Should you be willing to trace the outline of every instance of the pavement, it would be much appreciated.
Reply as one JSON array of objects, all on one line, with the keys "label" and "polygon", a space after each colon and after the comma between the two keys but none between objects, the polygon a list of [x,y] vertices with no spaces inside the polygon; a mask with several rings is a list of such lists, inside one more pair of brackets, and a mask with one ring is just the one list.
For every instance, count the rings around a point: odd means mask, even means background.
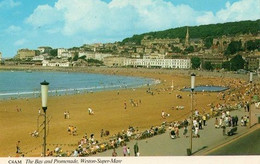
[{"label": "pavement", "polygon": [[[166,133],[149,138],[141,140],[132,140],[126,144],[128,148],[129,146],[131,154],[130,156],[134,156],[134,152],[133,148],[135,143],[137,142],[139,147],[140,156],[187,156],[187,149],[190,148],[190,137],[186,137],[182,135],[183,131],[183,127],[180,131],[180,138],[172,139],[170,138],[169,131],[166,131]],[[223,136],[221,128],[217,129],[214,126],[215,118],[209,119],[207,122],[207,126],[203,127],[203,130],[199,130],[200,138],[192,138],[192,155],[206,155],[209,151],[218,146],[231,141],[248,132],[251,129],[248,127],[244,127],[240,126],[240,120],[241,116],[248,116],[248,112],[244,112],[242,108],[240,110],[236,110],[231,112],[231,116],[237,115],[239,119],[238,125],[239,123],[238,129],[235,135],[231,136],[226,136],[228,135]],[[95,155],[93,156],[111,156],[113,150],[109,150]],[[118,156],[123,156],[123,149],[124,148],[120,147],[116,149]],[[189,130],[188,133],[189,135]]]}]

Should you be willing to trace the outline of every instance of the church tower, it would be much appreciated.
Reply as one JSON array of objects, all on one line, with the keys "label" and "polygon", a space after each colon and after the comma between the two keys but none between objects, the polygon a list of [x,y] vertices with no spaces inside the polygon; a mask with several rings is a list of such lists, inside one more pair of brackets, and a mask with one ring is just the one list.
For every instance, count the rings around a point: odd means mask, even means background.
[{"label": "church tower", "polygon": [[187,25],[187,30],[185,40],[185,47],[188,47],[189,45],[189,30]]}]

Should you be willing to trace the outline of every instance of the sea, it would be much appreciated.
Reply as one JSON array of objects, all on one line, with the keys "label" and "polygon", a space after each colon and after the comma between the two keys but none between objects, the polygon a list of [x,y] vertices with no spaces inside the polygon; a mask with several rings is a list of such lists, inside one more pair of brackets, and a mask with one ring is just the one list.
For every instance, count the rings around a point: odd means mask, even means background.
[{"label": "sea", "polygon": [[98,91],[111,90],[127,89],[140,87],[155,84],[160,82],[154,79],[137,77],[123,76],[114,75],[94,74],[87,73],[65,72],[55,72],[33,71],[0,71],[0,99],[3,100],[10,99],[25,98],[40,97],[40,91],[41,87],[40,83],[46,80],[49,84],[49,96],[57,96],[71,94],[77,94],[90,93]]}]

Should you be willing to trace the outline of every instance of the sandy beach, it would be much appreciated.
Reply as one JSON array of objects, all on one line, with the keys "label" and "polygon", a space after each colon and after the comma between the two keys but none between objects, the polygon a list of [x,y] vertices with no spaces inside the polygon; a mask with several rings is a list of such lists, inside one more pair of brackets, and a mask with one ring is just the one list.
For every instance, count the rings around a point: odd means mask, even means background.
[{"label": "sandy beach", "polygon": [[[96,139],[100,141],[108,139],[108,137],[100,139],[100,133],[101,129],[110,130],[110,136],[127,129],[129,126],[138,127],[139,131],[148,129],[152,126],[160,125],[165,121],[170,122],[184,119],[190,115],[190,97],[189,92],[183,92],[178,90],[182,88],[190,85],[190,75],[191,71],[176,71],[164,70],[128,69],[110,69],[100,68],[96,69],[92,68],[87,70],[82,69],[74,70],[74,71],[109,74],[122,75],[153,78],[161,81],[159,85],[147,86],[134,89],[128,89],[98,92],[74,95],[70,95],[54,97],[49,97],[47,114],[50,120],[49,124],[47,140],[48,145],[47,148],[54,149],[56,144],[63,144],[63,150],[74,150],[76,146],[70,146],[70,144],[76,144],[86,132],[88,136],[93,133]],[[20,147],[26,156],[40,156],[42,149],[42,133],[36,138],[31,136],[30,133],[37,129],[37,120],[39,115],[38,111],[41,106],[41,98],[32,98],[30,99],[0,100],[0,123],[2,126],[0,129],[0,157],[15,156],[16,147],[15,146],[18,140],[21,141]],[[195,93],[194,109],[198,109],[201,112],[210,110],[209,104],[223,103],[223,100],[219,100],[218,93],[205,93]],[[226,86],[235,81],[239,81],[220,75],[217,77],[202,76],[201,73],[196,78],[196,85],[217,85]],[[69,125],[76,126],[78,135],[74,136],[68,134],[67,129]],[[164,120],[161,116],[162,110],[171,115]],[[64,119],[64,111],[70,111],[70,119]],[[90,106],[93,110],[95,115],[88,115],[88,109]],[[135,108],[130,102],[131,99],[139,104]],[[184,106],[184,110],[176,110],[176,106]],[[147,93],[148,87],[150,87],[154,94]],[[175,95],[181,95],[183,99],[178,99]],[[21,108],[21,112],[17,112],[17,107]],[[126,102],[127,107],[124,110],[124,102]],[[172,81],[174,86],[173,90],[171,89]],[[42,122],[42,116],[38,122]],[[13,68],[4,68],[8,70]]]}]

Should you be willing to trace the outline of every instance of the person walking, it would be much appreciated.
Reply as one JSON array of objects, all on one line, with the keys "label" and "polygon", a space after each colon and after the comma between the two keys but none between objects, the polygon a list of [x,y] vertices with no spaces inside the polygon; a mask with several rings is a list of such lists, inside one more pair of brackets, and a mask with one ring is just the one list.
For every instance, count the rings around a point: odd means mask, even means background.
[{"label": "person walking", "polygon": [[130,148],[128,146],[127,151],[128,156],[130,156]]},{"label": "person walking", "polygon": [[115,157],[117,156],[117,153],[115,149],[113,149],[112,156]]},{"label": "person walking", "polygon": [[223,135],[224,137],[226,134],[226,126],[224,124],[222,127],[223,131],[222,129]]},{"label": "person walking", "polygon": [[127,156],[127,148],[126,144],[124,144],[123,149],[123,156]]},{"label": "person walking", "polygon": [[187,138],[188,129],[187,126],[184,126],[184,128],[183,135]]},{"label": "person walking", "polygon": [[203,126],[206,126],[206,115],[203,115],[202,118],[203,122]]},{"label": "person walking", "polygon": [[139,156],[139,147],[137,141],[134,146],[134,152],[135,156]]}]

